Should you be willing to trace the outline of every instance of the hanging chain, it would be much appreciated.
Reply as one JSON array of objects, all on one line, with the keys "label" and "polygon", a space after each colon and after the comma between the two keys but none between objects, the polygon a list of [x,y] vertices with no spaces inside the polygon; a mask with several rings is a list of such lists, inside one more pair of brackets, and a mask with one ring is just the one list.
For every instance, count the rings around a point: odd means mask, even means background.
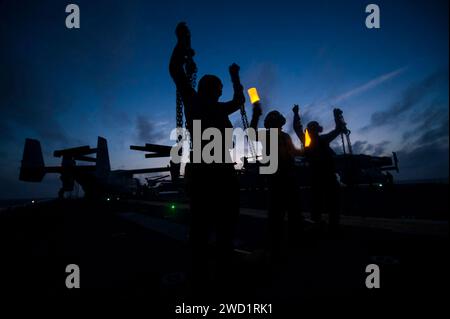
[{"label": "hanging chain", "polygon": [[[187,77],[191,87],[195,89],[197,80],[197,67],[192,57],[188,57],[185,69]],[[183,128],[183,103],[181,95],[177,89],[176,96],[176,124],[177,128]],[[250,127],[244,105],[242,105],[240,110],[241,114],[242,122],[245,130]],[[256,158],[256,152],[254,146],[247,137],[247,142],[250,149],[251,155],[254,158]],[[178,142],[179,142],[187,137],[179,134],[178,138]],[[187,121],[185,125],[187,128]]]},{"label": "hanging chain", "polygon": [[[245,105],[243,104],[240,109],[241,117],[243,125],[244,130],[247,130],[250,126],[248,122],[248,118],[245,109]],[[256,159],[256,151],[255,151],[253,143],[249,140],[248,135],[247,137],[247,143],[250,149],[251,156]]]},{"label": "hanging chain", "polygon": [[176,127],[179,128],[183,127],[183,104],[182,100],[181,95],[177,89],[176,96]]},{"label": "hanging chain", "polygon": [[348,129],[346,133],[347,143],[349,154],[353,154],[352,147],[351,143],[350,138],[351,131],[349,130]]},{"label": "hanging chain", "polygon": [[346,155],[346,150],[344,138],[344,134],[342,132],[341,134],[341,138],[343,150],[343,154]]},{"label": "hanging chain", "polygon": [[[188,57],[185,69],[186,74],[191,87],[195,89],[196,85],[197,77],[197,67],[192,57]],[[183,126],[183,103],[181,95],[177,89],[176,96],[176,123],[177,129],[181,129]],[[179,142],[187,137],[180,134],[177,139]],[[185,127],[187,127],[187,123],[185,123]]]}]

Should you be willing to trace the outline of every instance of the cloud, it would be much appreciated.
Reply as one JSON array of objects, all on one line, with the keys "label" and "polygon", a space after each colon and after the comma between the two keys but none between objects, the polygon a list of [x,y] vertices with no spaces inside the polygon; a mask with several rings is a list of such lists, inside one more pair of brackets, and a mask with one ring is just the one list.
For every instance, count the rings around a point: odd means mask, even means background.
[{"label": "cloud", "polygon": [[[399,178],[406,179],[448,178],[449,156],[449,127],[448,110],[438,109],[435,113],[430,112],[422,125],[419,125],[417,129],[406,133],[406,137],[404,136],[406,142],[404,146],[398,153],[401,173]],[[435,118],[439,116],[438,120]]]},{"label": "cloud", "polygon": [[[449,133],[449,127],[448,110],[434,110],[437,112],[430,113],[429,118],[426,118],[423,124],[418,126],[415,130],[412,130],[404,133],[403,137],[405,141],[405,149],[412,149],[426,145],[437,143],[441,143],[441,145],[447,145],[448,149]],[[429,121],[433,118],[433,122]]]},{"label": "cloud", "polygon": [[403,67],[375,78],[366,83],[362,85],[352,89],[336,97],[332,98],[332,104],[338,103],[351,97],[362,93],[368,90],[372,89],[389,80],[397,76],[406,70],[406,67]]},{"label": "cloud", "polygon": [[445,119],[445,120],[441,122],[439,126],[429,129],[431,130],[425,131],[418,139],[417,137],[416,143],[419,145],[423,145],[441,141],[444,142],[448,142],[449,128],[449,124],[448,119]]},{"label": "cloud", "polygon": [[[448,178],[449,125],[448,94],[448,67],[447,67],[429,75],[421,81],[412,85],[403,92],[399,99],[386,110],[373,113],[370,124],[360,130],[366,132],[375,128],[394,124],[398,125],[399,121],[404,121],[408,128],[402,133],[401,145],[396,149],[400,149],[397,153],[399,160],[400,173],[398,179],[423,179]],[[357,149],[364,152],[371,151],[375,154],[380,153],[385,145],[371,145],[365,141],[360,141],[354,144]],[[446,93],[445,98],[441,93]]]},{"label": "cloud", "polygon": [[448,144],[446,145],[439,142],[435,142],[429,144],[423,145],[408,151],[404,150],[397,152],[399,162],[400,174],[398,178],[402,180],[419,179],[448,179],[449,175],[449,151]]},{"label": "cloud", "polygon": [[448,67],[444,70],[440,70],[430,75],[418,83],[414,84],[404,91],[400,98],[386,110],[373,113],[369,124],[361,129],[362,132],[366,132],[372,129],[386,125],[397,123],[403,115],[412,109],[432,93],[435,88],[446,83],[448,84]]},{"label": "cloud", "polygon": [[[399,162],[399,174],[395,176],[396,180],[413,180],[436,179],[448,179],[449,175],[449,158],[448,135],[448,124],[446,142],[444,142],[440,139],[429,142],[427,138],[431,136],[438,135],[442,137],[441,132],[437,133],[437,130],[430,130],[422,133],[417,140],[422,141],[426,140],[428,143],[421,144],[417,144],[413,147],[405,147],[396,152]],[[390,151],[388,148],[391,142],[387,141],[375,144],[372,144],[367,141],[357,140],[353,145],[353,150],[354,154],[364,154],[374,156],[389,156]],[[338,152],[340,149],[336,147]]]},{"label": "cloud", "polygon": [[373,156],[377,156],[386,155],[388,152],[387,148],[390,143],[392,142],[388,141],[384,141],[374,144],[368,144],[366,148],[366,152],[370,152]]},{"label": "cloud", "polygon": [[368,141],[361,141],[357,140],[359,141],[354,142],[352,146],[355,154],[359,154],[364,153],[364,151],[368,143]]},{"label": "cloud", "polygon": [[423,111],[418,113],[411,117],[411,121],[413,128],[403,133],[403,141],[406,143],[419,143],[421,144],[425,142],[425,140],[417,140],[417,137],[424,132],[430,130],[434,131],[434,136],[431,136],[431,133],[426,135],[433,141],[442,137],[448,136],[448,106],[443,103],[433,103]]},{"label": "cloud", "polygon": [[170,132],[166,131],[165,124],[164,122],[154,122],[150,121],[147,117],[141,115],[136,118],[136,125],[137,137],[139,141],[147,143],[155,143],[157,144],[162,142],[160,141],[167,139],[169,136]]},{"label": "cloud", "polygon": [[335,105],[343,101],[360,94],[375,88],[384,83],[396,77],[402,73],[408,68],[402,67],[390,72],[381,75],[363,84],[353,88],[347,91],[337,95],[333,94],[328,94],[328,96],[320,98],[308,104],[306,108],[307,111],[303,112],[302,116],[305,120],[305,123],[313,119],[316,120],[321,120],[322,114],[326,113],[330,109],[330,105]]},{"label": "cloud", "polygon": [[384,141],[377,143],[373,144],[368,142],[369,141],[363,141],[359,140],[353,143],[352,144],[352,149],[354,154],[364,154],[374,156],[382,156],[387,155],[390,153],[390,149],[388,149],[388,146],[392,143],[389,141]]}]

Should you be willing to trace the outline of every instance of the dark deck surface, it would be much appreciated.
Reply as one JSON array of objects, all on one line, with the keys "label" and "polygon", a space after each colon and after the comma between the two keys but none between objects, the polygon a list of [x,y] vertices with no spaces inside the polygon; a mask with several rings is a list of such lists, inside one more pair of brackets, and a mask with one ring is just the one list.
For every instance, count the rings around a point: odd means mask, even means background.
[{"label": "dark deck surface", "polygon": [[[184,302],[193,304],[244,303],[274,303],[277,314],[312,305],[339,303],[345,308],[354,303],[388,305],[404,299],[409,302],[429,300],[431,308],[439,307],[447,296],[439,289],[448,285],[448,222],[401,220],[343,218],[342,232],[336,237],[307,226],[295,246],[286,245],[282,258],[275,263],[270,263],[263,253],[265,222],[264,211],[242,209],[236,239],[236,251],[225,275],[219,275],[215,258],[210,258],[206,267],[206,281],[201,285],[191,281],[188,276],[189,260],[186,237],[188,232],[186,222],[187,207],[178,204],[174,210],[164,203],[121,202],[91,202],[83,200],[61,201],[50,201],[2,211],[0,215],[0,233],[2,245],[1,280],[2,300],[26,301],[39,299],[92,300],[99,298],[139,303],[163,314],[159,319],[174,313],[175,306]],[[381,289],[370,290],[365,287],[365,266],[376,263],[381,269]],[[80,267],[81,288],[69,290],[65,286],[65,266],[76,263]]]}]

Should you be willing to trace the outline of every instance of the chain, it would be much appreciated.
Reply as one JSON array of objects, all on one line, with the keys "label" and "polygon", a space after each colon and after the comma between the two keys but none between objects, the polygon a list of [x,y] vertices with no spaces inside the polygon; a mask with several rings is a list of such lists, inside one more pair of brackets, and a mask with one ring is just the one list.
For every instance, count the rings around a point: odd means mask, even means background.
[{"label": "chain", "polygon": [[351,143],[350,138],[351,131],[349,130],[347,130],[346,136],[348,149],[349,153],[349,154],[353,154],[352,147]]},{"label": "chain", "polygon": [[341,134],[341,138],[343,150],[343,154],[346,155],[346,150],[344,138],[344,134],[342,132]]},{"label": "chain", "polygon": [[[197,77],[197,67],[195,63],[192,58],[193,57],[189,57],[186,64],[185,69],[188,80],[191,86],[191,87],[195,89],[196,85]],[[181,95],[179,91],[177,89],[176,96],[176,124],[177,128],[181,129],[183,126],[183,103]],[[178,142],[179,142],[187,137],[186,136],[180,135],[178,137]],[[187,127],[187,123],[185,123],[186,128]]]},{"label": "chain", "polygon": [[[242,105],[240,109],[241,117],[244,129],[245,130],[247,130],[250,126],[248,122],[248,118],[245,109],[245,105]],[[250,151],[252,158],[256,158],[256,151],[255,151],[253,143],[248,139],[248,135],[247,138],[247,143],[250,149]]]},{"label": "chain", "polygon": [[181,128],[183,125],[183,104],[182,100],[181,95],[177,89],[176,96],[176,126],[177,128]]}]

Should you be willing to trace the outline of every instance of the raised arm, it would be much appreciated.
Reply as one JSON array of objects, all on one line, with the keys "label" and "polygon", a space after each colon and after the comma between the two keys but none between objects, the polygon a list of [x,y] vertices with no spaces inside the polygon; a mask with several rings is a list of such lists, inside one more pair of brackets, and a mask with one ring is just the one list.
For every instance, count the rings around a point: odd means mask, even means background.
[{"label": "raised arm", "polygon": [[337,137],[341,134],[341,130],[340,130],[337,128],[336,128],[328,133],[320,135],[320,139],[324,140],[325,141],[329,144],[330,143]]},{"label": "raised arm", "polygon": [[342,116],[342,111],[339,109],[335,108],[333,111],[335,120],[335,129],[330,132],[326,134],[321,135],[320,138],[324,141],[329,144],[330,143],[337,137],[341,134],[344,133],[349,132],[346,127],[346,124]]},{"label": "raised arm", "polygon": [[261,117],[262,113],[261,105],[260,102],[257,102],[253,104],[253,106],[252,117],[250,123],[250,128],[253,129],[256,135],[254,136],[250,134],[248,136],[250,139],[258,141],[258,126],[259,118]]},{"label": "raised arm", "polygon": [[245,95],[244,97],[243,87],[240,82],[239,72],[240,68],[237,64],[233,63],[229,68],[229,71],[233,85],[233,89],[234,91],[232,100],[222,103],[226,113],[231,114],[235,112],[240,109],[240,107],[244,105],[245,101]]},{"label": "raised arm", "polygon": [[299,113],[299,106],[296,104],[295,104],[292,110],[293,110],[294,116],[293,123],[293,127],[296,134],[300,140],[303,147],[305,147],[305,136],[302,125],[301,120]]},{"label": "raised arm", "polygon": [[195,90],[193,89],[186,73],[185,66],[189,58],[191,60],[194,53],[190,46],[190,32],[185,23],[179,23],[176,29],[176,33],[178,41],[174,49],[170,60],[169,69],[170,74],[176,85],[177,89],[181,95],[185,103],[195,94]]}]

